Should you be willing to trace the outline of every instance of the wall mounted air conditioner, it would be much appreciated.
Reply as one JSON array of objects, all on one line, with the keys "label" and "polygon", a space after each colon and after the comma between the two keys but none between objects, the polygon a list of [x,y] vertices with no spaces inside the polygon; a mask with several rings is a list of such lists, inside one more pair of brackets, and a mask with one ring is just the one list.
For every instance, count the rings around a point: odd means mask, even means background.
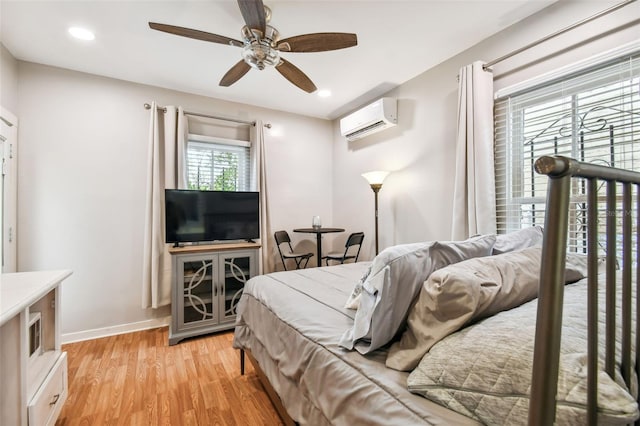
[{"label": "wall mounted air conditioner", "polygon": [[340,120],[341,134],[349,141],[353,141],[396,125],[397,123],[397,100],[394,98],[384,97],[356,111]]}]

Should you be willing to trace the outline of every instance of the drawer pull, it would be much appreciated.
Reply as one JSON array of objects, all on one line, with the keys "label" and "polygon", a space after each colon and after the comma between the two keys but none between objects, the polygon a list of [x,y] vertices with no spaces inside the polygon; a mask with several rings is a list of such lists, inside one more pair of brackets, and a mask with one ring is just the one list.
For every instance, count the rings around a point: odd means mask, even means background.
[{"label": "drawer pull", "polygon": [[56,404],[60,397],[60,394],[56,394],[55,396],[54,394],[52,401],[48,404],[51,406]]}]

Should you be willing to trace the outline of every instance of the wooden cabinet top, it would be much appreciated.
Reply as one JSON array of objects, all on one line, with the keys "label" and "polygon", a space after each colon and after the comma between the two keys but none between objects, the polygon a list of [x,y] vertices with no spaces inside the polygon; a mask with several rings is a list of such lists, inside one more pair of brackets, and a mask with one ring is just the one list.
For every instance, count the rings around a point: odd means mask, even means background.
[{"label": "wooden cabinet top", "polygon": [[10,273],[2,274],[0,278],[0,325],[2,325],[21,311],[38,300],[54,288],[58,286],[64,279],[71,275],[72,270],[59,270],[57,271],[46,271],[28,272]]},{"label": "wooden cabinet top", "polygon": [[205,245],[191,245],[180,247],[172,247],[168,250],[170,254],[183,254],[192,253],[211,252],[235,250],[250,249],[256,249],[261,247],[261,244],[257,243],[242,242],[240,243],[225,243]]}]

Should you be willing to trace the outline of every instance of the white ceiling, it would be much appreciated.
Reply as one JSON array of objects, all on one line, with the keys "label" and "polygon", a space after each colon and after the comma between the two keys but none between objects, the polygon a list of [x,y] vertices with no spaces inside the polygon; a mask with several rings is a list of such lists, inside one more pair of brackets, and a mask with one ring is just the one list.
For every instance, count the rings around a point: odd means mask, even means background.
[{"label": "white ceiling", "polygon": [[[358,35],[358,46],[337,51],[316,53],[285,53],[281,55],[308,75],[319,89],[328,89],[333,93],[329,99],[306,93],[289,83],[274,69],[252,70],[231,87],[221,87],[217,84],[229,68],[241,59],[241,48],[189,39],[152,30],[147,26],[150,21],[192,28],[242,40],[240,33],[243,22],[236,0],[200,1],[133,0],[107,1],[82,0],[66,1],[0,0],[0,41],[18,59],[201,95],[317,117],[332,119],[404,82],[554,2],[550,0],[339,1],[325,0],[265,1],[272,10],[271,25],[278,29],[282,38],[313,32],[352,32]],[[97,38],[91,42],[82,42],[71,38],[66,32],[69,26],[84,26],[95,32]]]}]

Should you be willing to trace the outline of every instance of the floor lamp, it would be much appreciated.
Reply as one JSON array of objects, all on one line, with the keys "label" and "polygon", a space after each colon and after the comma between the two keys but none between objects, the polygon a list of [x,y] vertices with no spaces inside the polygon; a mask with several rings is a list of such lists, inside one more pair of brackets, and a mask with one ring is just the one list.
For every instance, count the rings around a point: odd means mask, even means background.
[{"label": "floor lamp", "polygon": [[371,187],[374,193],[375,201],[375,254],[377,255],[379,251],[378,236],[378,193],[382,186],[383,181],[389,173],[388,171],[373,171],[362,174],[363,177],[367,180]]}]

